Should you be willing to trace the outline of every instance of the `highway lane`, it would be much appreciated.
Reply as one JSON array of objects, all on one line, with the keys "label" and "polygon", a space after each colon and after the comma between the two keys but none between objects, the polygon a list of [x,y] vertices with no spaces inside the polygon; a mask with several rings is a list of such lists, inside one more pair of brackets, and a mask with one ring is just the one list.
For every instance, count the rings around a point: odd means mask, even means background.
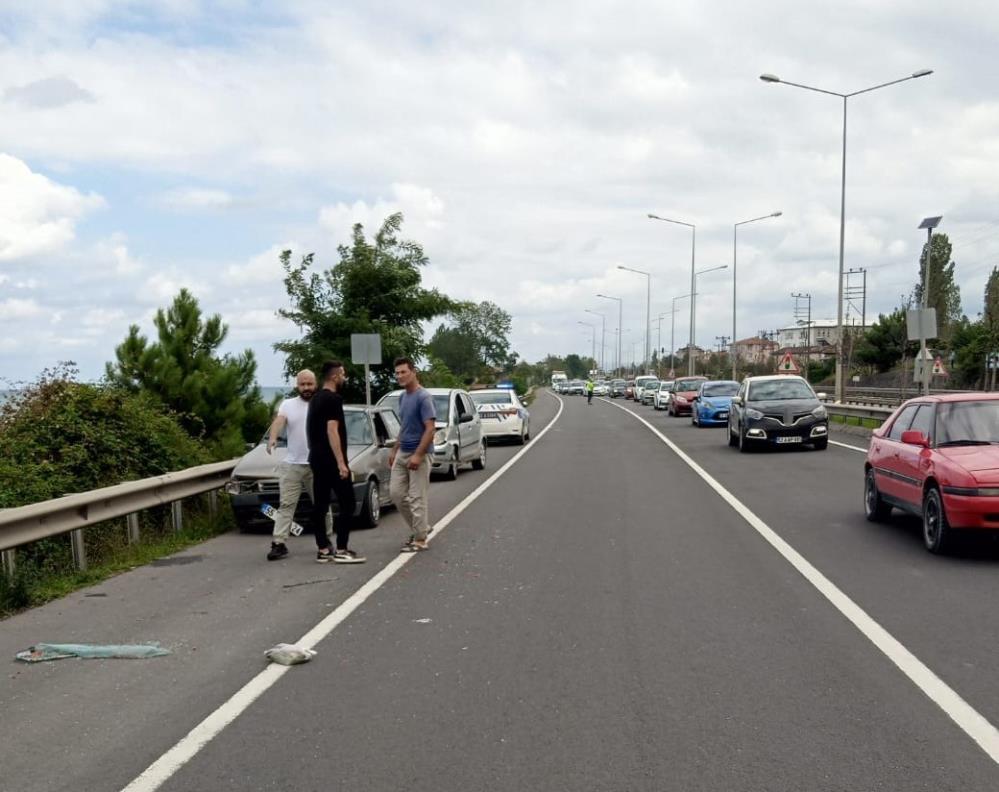
[{"label": "highway lane", "polygon": [[[920,520],[895,512],[887,524],[873,524],[865,521],[862,499],[864,453],[831,444],[824,453],[802,448],[761,451],[745,455],[727,446],[724,428],[697,428],[686,418],[673,418],[645,407],[617,402],[643,418],[673,440],[930,667],[992,723],[999,725],[999,610],[999,545],[993,535],[969,536],[954,556],[933,556],[923,549]],[[866,448],[866,440],[833,431],[833,440]]]},{"label": "highway lane", "polygon": [[[0,680],[0,790],[117,790],[125,785],[265,666],[263,651],[278,642],[296,640],[395,557],[405,534],[399,515],[389,509],[376,531],[355,531],[350,543],[366,553],[369,563],[356,566],[316,565],[314,541],[309,535],[290,541],[291,557],[277,563],[264,560],[269,540],[263,535],[228,534],[4,621],[0,627],[0,654],[9,660],[8,670]],[[64,661],[28,666],[13,661],[14,653],[40,641],[106,643],[143,642],[156,639],[174,651],[173,656],[146,661]],[[521,449],[513,445],[491,445],[486,471],[463,469],[456,482],[434,482],[431,487],[431,518],[439,519]],[[536,435],[555,415],[557,403],[543,396],[532,409],[532,434]]]},{"label": "highway lane", "polygon": [[[488,790],[500,789],[589,790],[994,790],[999,784],[997,766],[766,544],[649,430],[615,407],[569,398],[564,415],[549,434],[464,512],[432,546],[387,583],[321,644],[316,660],[287,674],[161,787],[167,790],[213,789]],[[757,506],[773,502],[760,492],[767,475],[747,475],[743,466],[738,477]],[[836,464],[836,451],[797,457],[787,470],[810,470],[811,459]]]}]

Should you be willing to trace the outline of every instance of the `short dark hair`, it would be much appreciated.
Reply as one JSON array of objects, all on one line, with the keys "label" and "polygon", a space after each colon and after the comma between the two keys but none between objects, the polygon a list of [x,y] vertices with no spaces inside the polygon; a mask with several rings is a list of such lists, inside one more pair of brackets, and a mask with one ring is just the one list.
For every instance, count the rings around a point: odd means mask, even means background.
[{"label": "short dark hair", "polygon": [[415,366],[413,360],[408,357],[399,357],[394,360],[393,368],[398,367],[402,365],[408,366],[410,370],[415,370]]},{"label": "short dark hair", "polygon": [[321,370],[322,381],[327,382],[331,377],[333,373],[338,369],[343,368],[343,364],[337,360],[329,360],[323,363]]}]

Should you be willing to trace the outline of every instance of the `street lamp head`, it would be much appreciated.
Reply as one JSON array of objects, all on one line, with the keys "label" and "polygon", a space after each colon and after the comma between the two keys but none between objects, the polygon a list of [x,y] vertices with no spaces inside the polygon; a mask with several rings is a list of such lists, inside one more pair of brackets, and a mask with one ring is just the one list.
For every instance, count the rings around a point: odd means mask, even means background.
[{"label": "street lamp head", "polygon": [[760,75],[759,79],[765,82],[776,83],[781,82],[780,78],[773,74],[765,73]]},{"label": "street lamp head", "polygon": [[621,270],[627,269],[625,266],[619,264],[617,267],[619,269],[623,269]]},{"label": "street lamp head", "polygon": [[778,217],[782,216],[782,211],[776,211],[769,216],[774,217]]},{"label": "street lamp head", "polygon": [[929,69],[925,69],[914,72],[911,76],[913,78],[917,78],[927,76],[933,74],[933,70]]}]

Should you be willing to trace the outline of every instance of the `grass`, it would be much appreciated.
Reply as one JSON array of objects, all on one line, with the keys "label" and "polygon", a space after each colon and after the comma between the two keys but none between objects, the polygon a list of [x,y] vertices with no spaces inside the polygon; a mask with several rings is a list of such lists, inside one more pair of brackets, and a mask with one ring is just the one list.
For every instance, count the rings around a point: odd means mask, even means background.
[{"label": "grass", "polygon": [[231,512],[221,504],[218,514],[214,519],[205,514],[186,513],[182,532],[147,535],[137,544],[124,544],[108,551],[98,560],[91,560],[86,571],[75,570],[43,569],[32,566],[18,566],[13,576],[0,573],[0,619],[29,608],[38,606],[100,582],[121,573],[141,566],[212,538],[233,528],[234,524]]},{"label": "grass", "polygon": [[883,421],[877,419],[854,416],[849,416],[831,415],[830,420],[837,423],[853,426],[858,426],[871,429],[877,429],[882,425]]}]

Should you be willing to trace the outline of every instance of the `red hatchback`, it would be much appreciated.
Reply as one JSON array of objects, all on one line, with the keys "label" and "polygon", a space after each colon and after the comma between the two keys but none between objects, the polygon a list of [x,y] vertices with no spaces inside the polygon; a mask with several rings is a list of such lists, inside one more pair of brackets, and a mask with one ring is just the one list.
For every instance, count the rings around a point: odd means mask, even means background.
[{"label": "red hatchback", "polygon": [[704,376],[693,376],[695,377],[677,378],[674,383],[668,407],[669,414],[674,416],[691,415],[694,398],[697,394],[701,384],[708,379]]},{"label": "red hatchback", "polygon": [[907,401],[873,434],[865,465],[864,505],[868,521],[886,520],[893,507],[922,517],[924,545],[933,553],[944,552],[952,541],[955,529],[999,529],[999,394],[964,394],[921,397]]}]

